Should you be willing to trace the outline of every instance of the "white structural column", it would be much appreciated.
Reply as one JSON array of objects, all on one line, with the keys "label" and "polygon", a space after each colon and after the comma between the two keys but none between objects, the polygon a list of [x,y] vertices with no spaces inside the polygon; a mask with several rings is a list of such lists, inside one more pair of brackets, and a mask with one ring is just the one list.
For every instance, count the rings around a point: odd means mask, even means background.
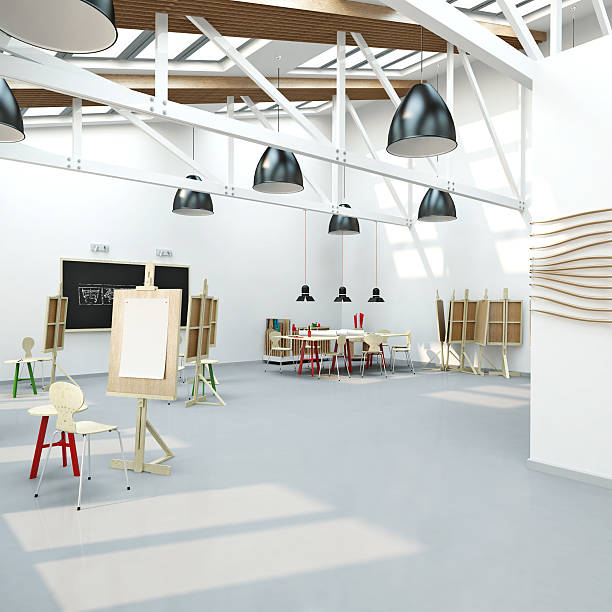
[{"label": "white structural column", "polygon": [[[78,97],[152,117],[165,119],[180,124],[204,129],[211,132],[282,149],[323,161],[347,166],[362,171],[445,191],[449,190],[445,181],[396,165],[347,152],[346,159],[340,157],[331,143],[316,142],[310,139],[272,132],[267,129],[193,107],[169,101],[163,113],[151,108],[149,96],[110,81],[22,43],[12,41],[3,45],[0,38],[0,47],[18,53],[21,57],[6,53],[0,54],[0,75],[35,85],[73,97]],[[521,207],[517,199],[466,184],[455,183],[453,193],[477,200],[520,211]],[[11,159],[11,150],[3,149],[3,158]]]},{"label": "white structural column", "polygon": [[519,84],[520,104],[520,199],[525,203],[527,199],[527,186],[526,163],[526,156],[528,141],[528,100],[529,92],[526,88]]},{"label": "white structural column", "polygon": [[[234,189],[234,159],[235,155],[234,138],[228,135],[227,142],[226,191],[228,195],[233,195]],[[234,96],[228,96],[226,102],[227,119],[233,119],[234,115]]]},{"label": "white structural column", "polygon": [[520,200],[521,198],[520,193],[509,166],[508,162],[486,106],[483,96],[468,58],[465,52],[460,51],[461,56],[467,77],[477,99],[480,109],[486,124],[498,156],[511,189],[515,196]]},{"label": "white structural column", "polygon": [[528,27],[518,10],[516,6],[515,0],[497,0],[497,2],[515,33],[528,56],[533,60],[538,60],[543,59],[543,55]]},{"label": "white structural column", "polygon": [[562,0],[551,0],[550,25],[550,55],[554,55],[560,53],[562,50]]},{"label": "white structural column", "polygon": [[[333,115],[332,114],[333,126],[333,141],[335,148],[337,160],[344,159],[346,154],[346,74],[345,70],[346,56],[346,32],[337,32],[337,60],[336,83],[336,94],[334,98]],[[343,174],[347,170],[340,165],[336,164],[332,169],[332,205],[337,206],[342,202],[343,196]]]},{"label": "white structural column", "polygon": [[155,13],[155,100],[159,108],[168,98],[168,15],[163,13]]},{"label": "white structural column", "polygon": [[[242,99],[254,115],[260,122],[263,126],[271,130],[274,130],[273,125],[260,109],[256,105],[249,96],[241,96]],[[304,173],[303,178],[310,187],[312,187],[319,197],[322,202],[330,203],[327,196],[317,183],[312,180]]]},{"label": "white structural column", "polygon": [[493,68],[531,88],[535,68],[534,61],[507,43],[444,0],[381,0],[384,4],[419,24],[474,56]]},{"label": "white structural column", "polygon": [[187,16],[189,20],[219,48],[250,78],[290,116],[312,137],[317,141],[330,143],[321,131],[291,102],[249,61],[224,37],[204,18]]},{"label": "white structural column", "polygon": [[[354,106],[347,96],[346,102],[348,111],[360,133],[363,140],[371,155],[375,159],[380,159],[373,144],[370,139],[364,126]],[[397,192],[390,179],[385,177],[384,181],[391,195],[399,209],[402,215],[408,218],[409,216],[408,212],[404,206]]]},{"label": "white structural column", "polygon": [[71,163],[79,167],[81,162],[82,154],[82,100],[78,98],[74,98],[72,102],[72,154]]},{"label": "white structural column", "polygon": [[218,179],[207,170],[199,165],[192,157],[184,152],[178,147],[139,117],[129,111],[121,109],[115,109],[117,113],[124,117],[131,123],[187,165],[195,170],[203,177],[209,180],[218,182]]},{"label": "white structural column", "polygon": [[607,35],[612,34],[612,30],[610,22],[606,10],[603,0],[592,0],[597,19],[601,29],[603,35]]}]

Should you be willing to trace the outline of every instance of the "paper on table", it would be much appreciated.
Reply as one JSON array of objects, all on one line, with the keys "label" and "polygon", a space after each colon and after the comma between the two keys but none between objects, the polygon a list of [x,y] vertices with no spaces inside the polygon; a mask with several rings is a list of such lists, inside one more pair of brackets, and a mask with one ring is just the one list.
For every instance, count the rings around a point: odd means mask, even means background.
[{"label": "paper on table", "polygon": [[119,373],[119,377],[130,378],[164,379],[165,371],[169,309],[169,300],[165,298],[154,298],[152,299],[126,299],[124,306],[124,317],[123,334]]}]

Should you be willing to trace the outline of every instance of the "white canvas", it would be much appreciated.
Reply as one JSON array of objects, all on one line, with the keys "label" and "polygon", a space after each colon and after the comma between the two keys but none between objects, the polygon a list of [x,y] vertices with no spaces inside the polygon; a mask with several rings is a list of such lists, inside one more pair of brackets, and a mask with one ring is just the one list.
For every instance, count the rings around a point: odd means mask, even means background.
[{"label": "white canvas", "polygon": [[119,377],[131,378],[164,379],[165,371],[169,309],[169,299],[156,299],[126,299],[124,306],[124,320],[122,345],[119,372]]}]

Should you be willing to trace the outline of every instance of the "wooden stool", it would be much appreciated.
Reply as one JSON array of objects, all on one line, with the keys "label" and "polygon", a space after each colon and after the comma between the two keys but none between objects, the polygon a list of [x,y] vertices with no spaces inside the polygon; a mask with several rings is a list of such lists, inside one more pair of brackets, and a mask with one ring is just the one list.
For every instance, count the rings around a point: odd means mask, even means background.
[{"label": "wooden stool", "polygon": [[[210,359],[201,359],[201,362],[204,367],[208,366],[209,376],[207,379],[211,386],[216,392],[216,379],[214,375],[212,365],[218,363],[218,360]],[[194,382],[192,390],[192,395],[195,395],[196,385],[196,381],[194,377]],[[202,394],[205,395],[205,385],[202,380]]]},{"label": "wooden stool", "polygon": [[[29,479],[36,479],[42,451],[50,445],[45,443],[45,439],[48,422],[50,416],[58,416],[55,407],[51,404],[29,408],[28,413],[33,416],[41,416],[41,422],[37,439]],[[52,447],[62,447],[62,461],[63,467],[67,467],[67,456],[66,449],[70,448],[70,453],[74,476],[79,478],[80,474],[78,459],[74,437],[74,433],[68,433],[67,438],[63,431],[59,441],[51,444]],[[79,412],[87,409],[87,405],[84,403]]]}]

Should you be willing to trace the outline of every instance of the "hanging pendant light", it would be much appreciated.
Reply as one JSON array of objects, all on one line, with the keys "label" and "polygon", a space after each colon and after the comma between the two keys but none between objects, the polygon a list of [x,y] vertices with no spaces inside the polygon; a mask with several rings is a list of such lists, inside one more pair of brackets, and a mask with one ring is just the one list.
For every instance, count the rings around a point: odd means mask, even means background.
[{"label": "hanging pendant light", "polygon": [[59,52],[78,53],[94,53],[108,48],[114,44],[118,35],[115,23],[113,0],[0,0],[0,29],[10,36],[35,46]]},{"label": "hanging pendant light", "polygon": [[0,78],[0,142],[11,143],[17,142],[23,140],[25,136],[23,120],[19,106],[12,92],[5,79]]},{"label": "hanging pendant light", "polygon": [[[359,221],[356,217],[352,217],[339,214],[333,214],[330,220],[328,230],[328,234],[337,235],[354,235],[360,233]],[[346,201],[346,169],[344,166],[343,171],[343,197]],[[347,202],[343,202],[338,206],[346,208],[350,208]]]},{"label": "hanging pendant light", "polygon": [[334,302],[351,302],[351,299],[347,296],[347,292],[346,288],[343,284],[343,234],[340,241],[340,249],[341,271],[341,285],[339,288],[338,296],[334,300]]},{"label": "hanging pendant light", "polygon": [[[259,192],[275,194],[290,194],[299,192],[303,190],[303,178],[300,166],[294,154],[280,149],[268,147],[260,159],[255,170],[253,189]],[[280,107],[277,103],[277,131],[280,132]],[[280,89],[280,67],[277,67],[277,88]]]},{"label": "hanging pendant light", "polygon": [[304,208],[304,284],[301,289],[301,294],[296,301],[304,302],[302,301],[312,302],[316,300],[312,297],[309,292],[309,287],[306,283],[307,277],[307,232],[306,215],[306,211]]},{"label": "hanging pendant light", "polygon": [[414,85],[402,100],[395,112],[389,129],[387,151],[391,154],[402,157],[419,158],[445,154],[453,150],[457,147],[456,131],[453,119],[446,104],[436,89],[429,84],[423,82],[423,30],[421,26],[421,83]]},{"label": "hanging pendant light", "polygon": [[[375,275],[376,277],[375,282],[378,286],[378,222],[375,223],[376,242],[375,253],[376,251],[375,264]],[[385,301],[380,295],[380,289],[376,285],[372,292],[372,297],[367,302],[375,302],[377,303]]]},{"label": "hanging pendant light", "polygon": [[420,205],[418,213],[418,220],[426,222],[438,222],[453,221],[457,219],[455,205],[449,193],[435,189],[430,188],[425,195]]},{"label": "hanging pendant light", "polygon": [[[173,213],[188,216],[204,216],[214,214],[213,204],[211,196],[207,193],[192,190],[185,188],[181,188],[176,191],[173,203]],[[195,159],[195,128],[192,128],[192,159]],[[192,174],[186,177],[189,179],[202,181],[199,176]]]}]

